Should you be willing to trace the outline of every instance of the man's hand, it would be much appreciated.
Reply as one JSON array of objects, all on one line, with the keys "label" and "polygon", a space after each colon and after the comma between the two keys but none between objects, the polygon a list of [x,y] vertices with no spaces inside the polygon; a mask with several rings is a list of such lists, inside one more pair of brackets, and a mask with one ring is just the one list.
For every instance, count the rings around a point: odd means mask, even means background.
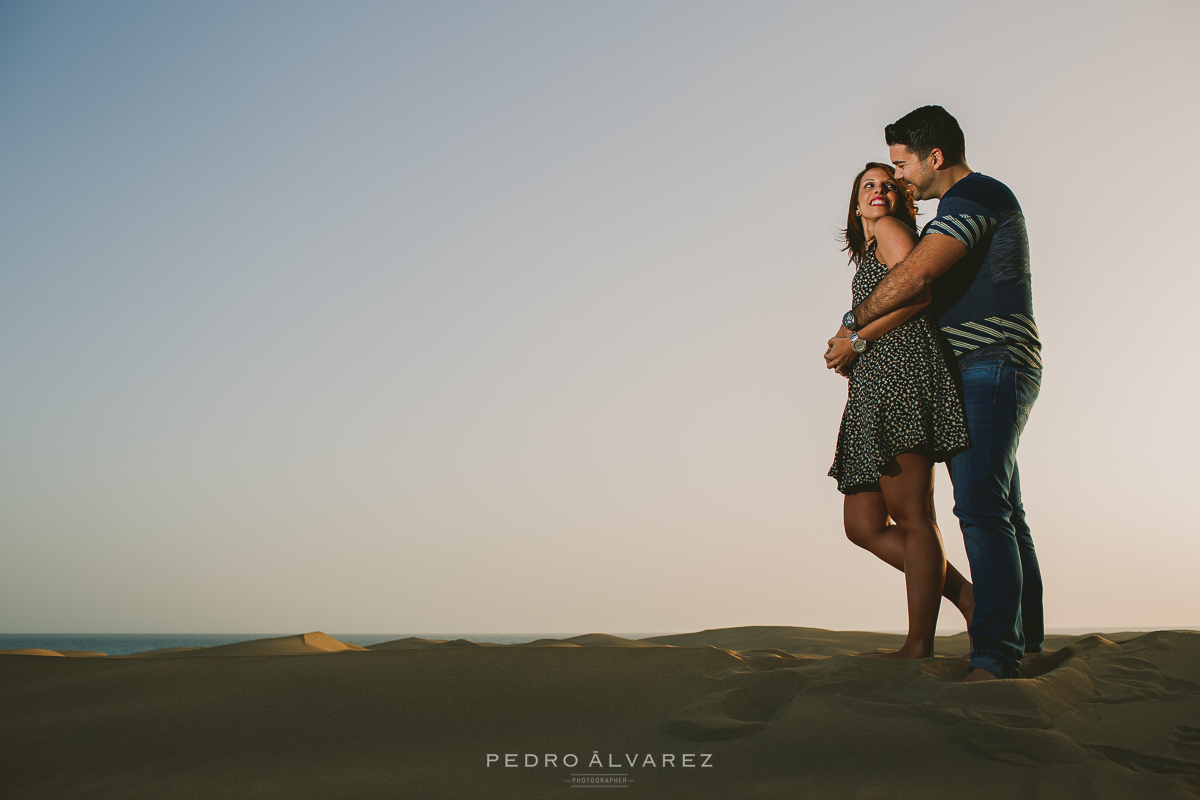
[{"label": "man's hand", "polygon": [[828,348],[824,356],[828,369],[833,369],[844,377],[848,377],[852,365],[858,354],[853,349],[848,336],[836,336],[828,341]]}]

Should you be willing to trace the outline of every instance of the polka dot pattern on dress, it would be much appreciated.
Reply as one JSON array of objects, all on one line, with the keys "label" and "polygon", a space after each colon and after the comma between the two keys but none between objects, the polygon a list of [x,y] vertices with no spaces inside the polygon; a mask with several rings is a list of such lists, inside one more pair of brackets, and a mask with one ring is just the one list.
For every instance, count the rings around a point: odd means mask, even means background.
[{"label": "polka dot pattern on dress", "polygon": [[[866,490],[877,490],[881,472],[898,453],[919,452],[938,462],[970,447],[964,407],[949,366],[945,344],[928,314],[923,313],[874,341],[853,363],[849,379],[848,399],[841,423],[834,462],[828,474],[838,480],[838,490],[845,494]],[[887,273],[887,268],[877,260],[873,241],[859,266],[852,282],[853,306],[860,305]]]}]

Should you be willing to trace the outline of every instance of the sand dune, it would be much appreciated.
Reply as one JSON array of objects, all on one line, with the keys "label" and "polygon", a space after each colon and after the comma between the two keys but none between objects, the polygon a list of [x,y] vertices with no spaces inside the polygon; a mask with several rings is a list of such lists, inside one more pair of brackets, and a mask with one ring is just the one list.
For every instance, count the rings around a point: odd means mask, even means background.
[{"label": "sand dune", "polygon": [[[964,685],[967,663],[952,656],[905,662],[802,652],[876,644],[878,634],[758,627],[699,632],[632,645],[598,633],[563,641],[576,646],[396,647],[364,652],[317,633],[242,644],[269,656],[203,657],[225,645],[162,658],[37,658],[26,655],[0,655],[0,753],[0,796],[16,798],[289,797],[551,798],[571,792],[571,780],[624,780],[627,794],[647,798],[891,798],[895,797],[1200,798],[1200,633],[1178,632],[1084,637],[1054,651],[1026,658],[1022,680]],[[671,646],[696,636],[750,647]],[[295,657],[334,652],[338,658]]]},{"label": "sand dune", "polygon": [[642,640],[633,640],[608,634],[592,633],[573,637],[563,640],[564,641],[586,647],[635,647],[662,646],[658,643]]},{"label": "sand dune", "polygon": [[148,651],[139,652],[122,656],[112,656],[116,657],[141,658],[148,657],[154,657],[171,656],[186,653],[198,653],[207,649],[199,646],[192,646],[190,647],[176,647],[160,648]]},{"label": "sand dune", "polygon": [[[592,633],[562,639],[546,638],[513,644],[477,642],[462,638],[453,640],[429,639],[412,636],[364,646],[340,641],[322,632],[252,640],[211,647],[171,647],[114,657],[139,658],[183,655],[297,655],[368,650],[372,651],[468,647],[716,647],[733,651],[778,650],[791,654],[825,656],[868,653],[878,650],[898,649],[904,640],[904,635],[872,632],[843,631],[783,626],[746,626],[667,635],[634,640],[608,634]],[[956,656],[965,654],[969,649],[967,633],[936,637],[935,655]],[[82,657],[105,657],[105,653],[94,651],[57,651],[35,648],[0,650],[0,654],[40,655]],[[1050,635],[1046,637],[1046,651],[1054,651],[1095,634],[1080,635]],[[1137,637],[1141,631],[1103,635],[1117,642]]]},{"label": "sand dune", "polygon": [[369,645],[366,649],[373,650],[422,649],[471,646],[484,647],[647,647],[660,645],[646,641],[632,640],[607,634],[593,633],[563,639],[545,638],[514,644],[507,644],[488,642],[474,642],[464,639],[451,640],[427,639],[416,637],[410,637]]},{"label": "sand dune", "polygon": [[189,648],[168,648],[132,654],[128,658],[196,656],[238,656],[293,655],[336,653],[354,651],[365,651],[363,646],[342,642],[322,632],[317,631],[304,634],[253,640],[209,647]]},{"label": "sand dune", "polygon": [[470,648],[481,647],[504,647],[509,645],[489,642],[475,642],[465,639],[446,640],[428,639],[417,637],[408,637],[401,639],[388,641],[367,646],[366,650],[397,650],[466,647]]},{"label": "sand dune", "polygon": [[448,644],[446,640],[434,639],[426,639],[418,637],[407,637],[400,639],[394,640],[368,645],[366,649],[372,650],[426,649],[431,647],[435,647]]},{"label": "sand dune", "polygon": [[[643,642],[684,647],[712,646],[737,651],[763,649],[780,650],[788,653],[827,656],[867,652],[879,649],[899,649],[905,639],[904,635],[851,631],[847,632],[808,628],[779,626],[750,626],[708,630],[694,633],[680,634],[646,638]],[[935,643],[935,652],[940,655],[961,655],[969,649],[966,636],[962,635],[953,637],[938,637]]]}]

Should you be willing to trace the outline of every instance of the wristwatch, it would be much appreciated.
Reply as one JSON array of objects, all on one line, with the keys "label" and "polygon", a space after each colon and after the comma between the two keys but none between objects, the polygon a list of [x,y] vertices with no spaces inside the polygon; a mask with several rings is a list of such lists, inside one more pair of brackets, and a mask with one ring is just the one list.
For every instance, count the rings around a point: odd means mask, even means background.
[{"label": "wristwatch", "polygon": [[869,342],[859,336],[857,332],[853,332],[850,336],[851,347],[856,353],[860,353],[864,352],[869,344]]},{"label": "wristwatch", "polygon": [[843,326],[849,330],[853,331],[858,329],[860,327],[854,315],[853,309],[845,313],[842,322]]}]

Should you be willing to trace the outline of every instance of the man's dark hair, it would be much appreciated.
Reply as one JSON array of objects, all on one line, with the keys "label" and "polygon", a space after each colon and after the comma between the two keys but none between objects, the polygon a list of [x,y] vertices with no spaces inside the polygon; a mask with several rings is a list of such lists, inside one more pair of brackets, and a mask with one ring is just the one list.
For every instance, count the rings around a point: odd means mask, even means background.
[{"label": "man's dark hair", "polygon": [[965,161],[965,143],[963,133],[956,119],[941,106],[931,105],[916,109],[885,128],[885,140],[887,145],[903,145],[922,159],[926,159],[934,148],[940,149],[947,164],[954,165]]}]

